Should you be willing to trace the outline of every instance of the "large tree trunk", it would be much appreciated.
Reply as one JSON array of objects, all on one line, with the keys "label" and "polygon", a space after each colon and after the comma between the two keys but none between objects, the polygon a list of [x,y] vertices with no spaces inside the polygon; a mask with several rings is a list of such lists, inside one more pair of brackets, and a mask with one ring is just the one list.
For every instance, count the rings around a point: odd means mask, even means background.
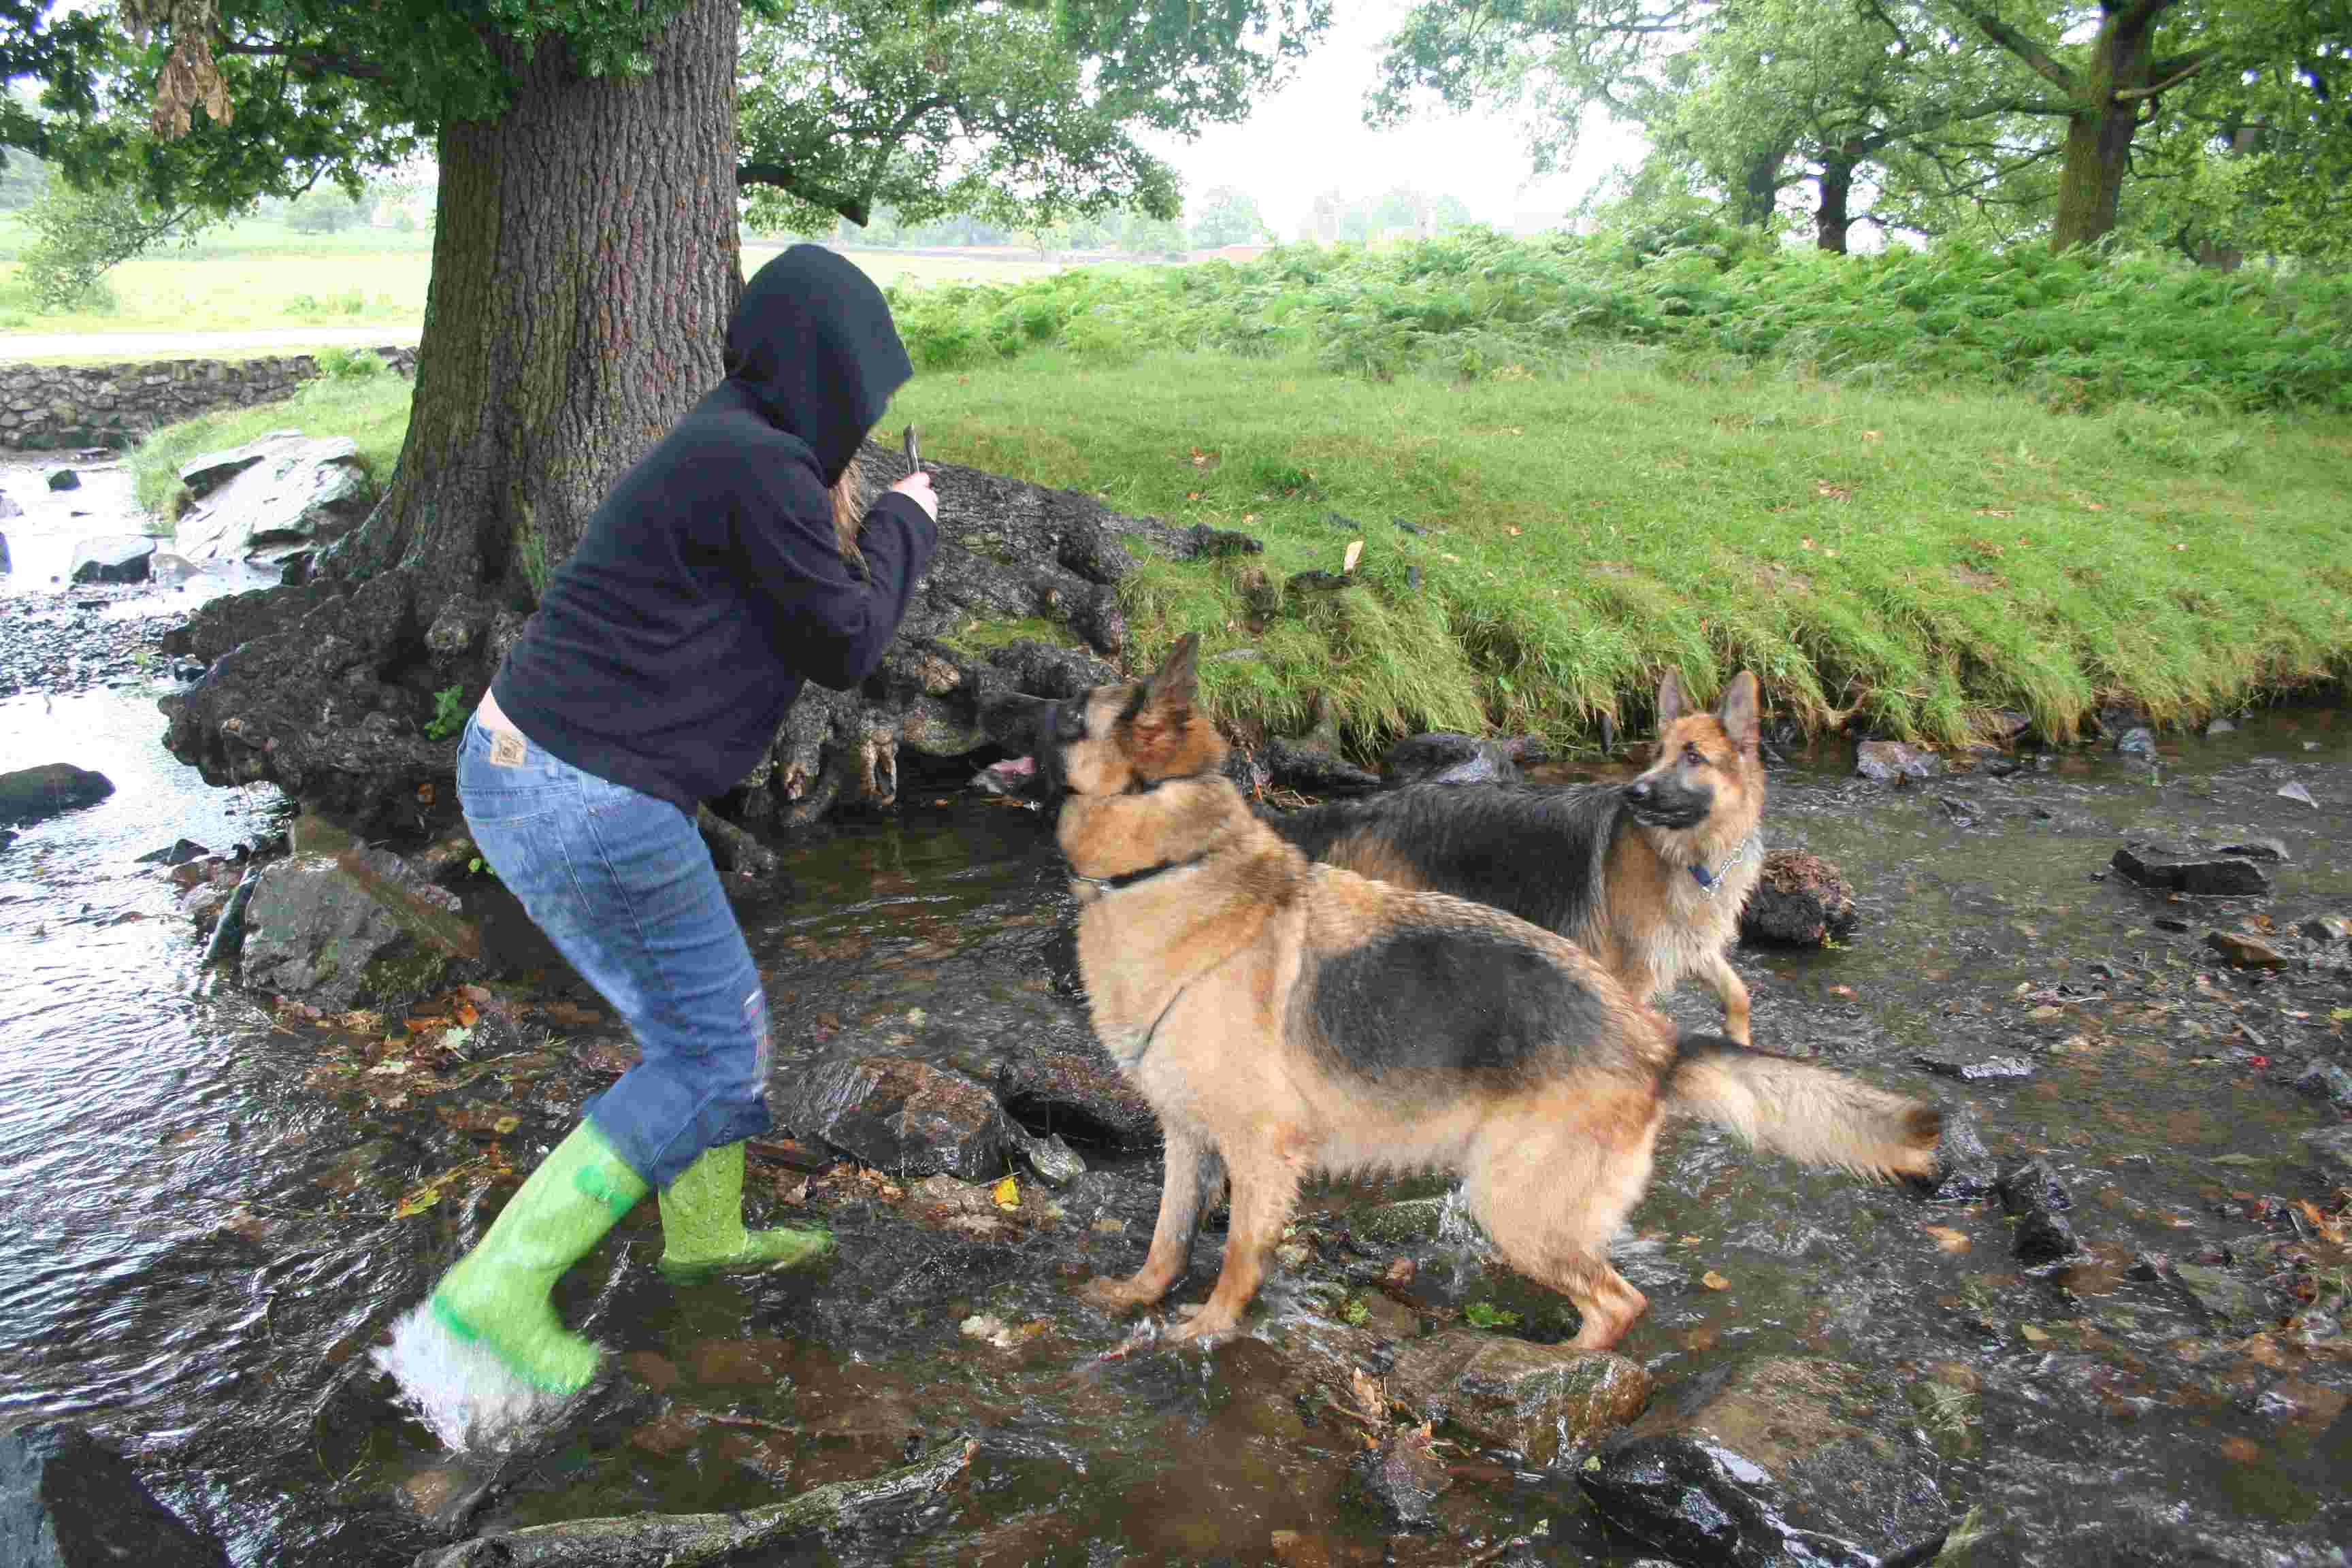
[{"label": "large tree trunk", "polygon": [[1820,200],[1816,216],[1817,249],[1843,255],[1848,252],[1850,197],[1854,173],[1863,154],[1859,143],[1849,142],[1826,155],[1819,178]]},{"label": "large tree trunk", "polygon": [[2062,251],[2102,238],[2115,228],[2121,189],[2141,112],[2140,98],[2118,98],[2117,93],[2151,87],[2156,23],[2166,6],[2143,5],[2106,13],[2093,42],[2090,59],[2074,88],[2075,110],[2070,118],[2052,239],[2053,250]]},{"label": "large tree trunk", "polygon": [[1738,222],[1744,226],[1759,227],[1769,222],[1775,211],[1790,149],[1786,142],[1758,150],[1749,160],[1742,173],[1742,187],[1738,206]]},{"label": "large tree trunk", "polygon": [[608,486],[719,376],[724,325],[740,285],[735,176],[739,0],[691,0],[663,32],[646,76],[586,77],[561,42],[509,49],[514,95],[499,118],[445,128],[432,275],[411,420],[397,471],[368,522],[324,559],[312,583],[209,606],[186,639],[219,663],[194,689],[164,700],[173,751],[216,782],[276,781],[306,803],[379,829],[401,826],[449,768],[452,740],[427,733],[437,693],[454,687],[466,704],[479,695],[551,566],[567,555]]}]

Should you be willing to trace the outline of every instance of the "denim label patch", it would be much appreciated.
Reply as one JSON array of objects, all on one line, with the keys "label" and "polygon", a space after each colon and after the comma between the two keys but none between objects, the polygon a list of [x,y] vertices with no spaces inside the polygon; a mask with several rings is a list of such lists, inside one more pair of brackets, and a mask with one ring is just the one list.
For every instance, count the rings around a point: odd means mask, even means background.
[{"label": "denim label patch", "polygon": [[511,768],[523,766],[527,757],[527,748],[520,736],[510,731],[496,730],[492,731],[492,742],[488,759],[494,766]]}]

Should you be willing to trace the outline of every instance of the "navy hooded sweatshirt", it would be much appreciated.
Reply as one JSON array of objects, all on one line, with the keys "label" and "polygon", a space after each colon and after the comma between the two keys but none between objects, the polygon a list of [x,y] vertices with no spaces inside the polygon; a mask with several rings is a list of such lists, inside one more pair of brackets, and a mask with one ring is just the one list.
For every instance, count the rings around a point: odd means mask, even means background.
[{"label": "navy hooded sweatshirt", "polygon": [[887,493],[867,513],[860,541],[866,573],[839,554],[828,492],[911,369],[879,289],[850,262],[819,247],[802,245],[771,260],[748,283],[727,334],[726,378],[619,481],[588,521],[580,546],[549,578],[541,604],[492,682],[499,707],[530,741],[579,769],[694,811],[699,800],[729,791],[758,765],[805,679],[843,690],[856,686],[879,663],[936,545],[936,527],[911,498]]}]

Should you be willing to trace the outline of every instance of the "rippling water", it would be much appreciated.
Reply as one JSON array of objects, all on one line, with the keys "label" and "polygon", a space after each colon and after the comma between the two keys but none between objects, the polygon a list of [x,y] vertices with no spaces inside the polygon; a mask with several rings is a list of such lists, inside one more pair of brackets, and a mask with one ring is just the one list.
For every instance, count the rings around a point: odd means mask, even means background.
[{"label": "rippling water", "polygon": [[[2097,872],[2125,831],[2255,829],[2287,841],[2273,913],[2352,908],[2352,747],[2334,714],[2305,710],[2213,742],[2184,742],[2155,773],[2101,755],[2044,773],[1883,795],[1804,764],[1776,774],[1770,832],[1843,863],[1862,891],[1865,923],[1843,952],[1738,958],[1756,993],[1759,1043],[1793,1043],[1978,1113],[1997,1153],[2048,1152],[2073,1184],[2091,1258],[2054,1277],[2016,1270],[1997,1207],[1944,1205],[1746,1155],[1709,1131],[1675,1136],[1620,1254],[1654,1305],[1625,1345],[1667,1383],[1740,1350],[1804,1350],[1882,1364],[1964,1363],[1983,1386],[1960,1489],[1997,1533],[1975,1562],[2110,1562],[2144,1517],[2150,1561],[2328,1562],[2352,1456],[2352,1426],[2297,1426],[2264,1399],[2285,1371],[2180,1351],[2212,1338],[2171,1289],[2123,1278],[2134,1251],[2252,1243],[2261,1227],[2227,1216],[2231,1193],[2325,1195],[2294,1138],[2328,1117],[2250,1062],[2343,1046],[2312,983],[2232,988],[2234,1014],[2143,1005],[2194,992],[2198,938],[2157,931],[2155,900]],[[363,1353],[483,1216],[470,1203],[394,1222],[383,1194],[449,1162],[455,1142],[407,1122],[360,1120],[304,1085],[319,1044],[278,1031],[252,1001],[207,986],[168,883],[133,858],[184,834],[221,851],[280,825],[272,792],[210,790],[161,752],[152,689],[0,701],[0,768],[67,759],[110,774],[111,799],[30,829],[0,855],[0,1158],[10,1211],[0,1229],[0,1418],[68,1415],[125,1440],[166,1500],[221,1532],[239,1563],[395,1563],[423,1542],[396,1500],[444,1483],[431,1440],[391,1405]],[[844,1256],[821,1276],[675,1290],[654,1272],[651,1205],[563,1285],[561,1304],[622,1353],[632,1379],[510,1482],[495,1517],[509,1523],[635,1509],[734,1508],[892,1462],[908,1437],[964,1426],[984,1436],[971,1479],[904,1532],[837,1545],[838,1560],[995,1563],[1264,1555],[1272,1531],[1297,1527],[1376,1553],[1383,1532],[1343,1499],[1349,1431],[1303,1424],[1260,1341],[1089,1368],[1129,1331],[1073,1305],[1056,1263],[912,1228],[882,1204],[835,1208]],[[801,895],[752,930],[788,1058],[886,1048],[973,1063],[991,1037],[1083,1027],[1024,962],[1055,917],[1043,824],[999,806],[958,802],[794,849]],[[1631,1559],[1556,1480],[1528,1478],[1455,1489],[1450,1515],[1524,1529],[1549,1518],[1558,1561]],[[1437,1295],[1518,1311],[1533,1338],[1567,1332],[1567,1311],[1456,1240],[1428,1265]],[[2030,1053],[2038,1074],[2018,1086],[1962,1088],[1916,1072],[1912,1052],[1953,1043]],[[1055,1326],[1017,1354],[975,1347],[957,1325],[974,1311]],[[1273,1337],[1322,1320],[1315,1300],[1277,1279],[1264,1321]],[[1315,1191],[1307,1205],[1357,1208],[1426,1184]],[[2037,1018],[2028,993],[2065,983],[2105,998]],[[1210,1240],[1179,1297],[1197,1300],[1216,1263]],[[2296,1363],[2294,1377],[2342,1388],[2341,1365]],[[1098,1268],[1141,1238],[1085,1241]],[[1922,1232],[1932,1222],[1967,1238],[1948,1251]],[[520,1102],[560,1132],[562,1106]],[[2278,798],[2300,780],[2319,806]],[[1975,808],[1964,826],[1938,795]]]}]

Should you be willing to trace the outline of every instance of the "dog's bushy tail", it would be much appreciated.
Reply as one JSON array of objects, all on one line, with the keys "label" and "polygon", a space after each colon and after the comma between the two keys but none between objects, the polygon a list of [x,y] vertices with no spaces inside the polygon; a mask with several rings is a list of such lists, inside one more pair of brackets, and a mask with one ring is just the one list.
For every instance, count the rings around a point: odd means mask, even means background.
[{"label": "dog's bushy tail", "polygon": [[1815,1064],[1740,1046],[1721,1037],[1685,1033],[1677,1038],[1675,1060],[1664,1087],[1667,1110],[1717,1122],[1750,1143],[1808,1163],[1827,1165],[1877,1178],[1905,1175],[1933,1179],[1942,1118],[1937,1109]]}]

